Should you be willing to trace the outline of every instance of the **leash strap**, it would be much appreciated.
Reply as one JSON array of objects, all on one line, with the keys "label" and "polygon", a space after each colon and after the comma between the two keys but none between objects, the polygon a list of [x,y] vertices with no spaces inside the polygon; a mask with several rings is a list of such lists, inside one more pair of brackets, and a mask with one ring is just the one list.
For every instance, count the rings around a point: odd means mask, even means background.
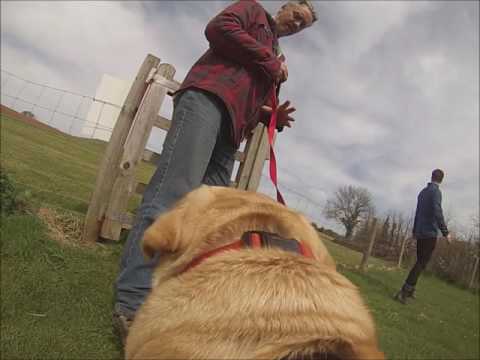
[{"label": "leash strap", "polygon": [[277,123],[277,112],[278,100],[276,96],[275,85],[272,90],[272,94],[271,98],[272,102],[272,112],[269,124],[268,131],[268,139],[270,147],[270,157],[269,166],[270,178],[276,189],[277,201],[284,205],[286,205],[282,195],[278,187],[277,174],[276,157],[275,159],[274,146],[273,141]]}]

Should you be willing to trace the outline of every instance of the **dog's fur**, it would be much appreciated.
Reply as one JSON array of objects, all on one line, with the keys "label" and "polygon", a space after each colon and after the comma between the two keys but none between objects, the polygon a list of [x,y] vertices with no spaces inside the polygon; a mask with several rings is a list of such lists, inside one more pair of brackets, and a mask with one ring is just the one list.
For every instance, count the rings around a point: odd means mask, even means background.
[{"label": "dog's fur", "polygon": [[[369,359],[384,359],[378,348],[373,320],[354,285],[336,271],[334,262],[312,226],[305,217],[261,194],[220,187],[203,186],[184,197],[171,211],[160,216],[145,232],[143,246],[146,255],[151,256],[158,251],[165,254],[155,272],[151,293],[137,313],[126,342],[126,358],[131,359]],[[186,266],[200,254],[238,240],[245,231],[258,230],[276,233],[285,238],[294,238],[309,245],[313,251],[314,260],[295,253],[273,248],[245,249],[223,252],[208,258],[197,266],[185,272]]]}]

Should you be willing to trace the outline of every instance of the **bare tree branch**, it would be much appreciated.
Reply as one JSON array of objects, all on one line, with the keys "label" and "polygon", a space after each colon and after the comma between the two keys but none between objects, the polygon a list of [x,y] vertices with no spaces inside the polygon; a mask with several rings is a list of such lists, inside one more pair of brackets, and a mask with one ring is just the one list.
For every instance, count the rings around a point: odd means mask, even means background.
[{"label": "bare tree branch", "polygon": [[323,213],[326,218],[335,220],[344,226],[346,231],[345,238],[350,239],[356,226],[363,219],[374,212],[374,208],[371,195],[366,188],[348,186],[345,186],[338,188],[333,197],[327,200]]}]

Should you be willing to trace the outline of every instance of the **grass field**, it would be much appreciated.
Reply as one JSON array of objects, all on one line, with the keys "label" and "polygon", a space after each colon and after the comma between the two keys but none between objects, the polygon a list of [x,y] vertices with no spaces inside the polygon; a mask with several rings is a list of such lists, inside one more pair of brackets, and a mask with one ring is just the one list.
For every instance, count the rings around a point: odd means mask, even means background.
[{"label": "grass field", "polygon": [[[22,191],[27,191],[32,210],[26,214],[17,214],[1,219],[1,359],[35,359],[69,358],[82,359],[117,359],[121,357],[121,349],[111,330],[112,285],[116,275],[122,244],[86,246],[78,242],[81,220],[87,209],[90,195],[94,185],[96,172],[105,144],[99,141],[78,139],[46,129],[40,129],[6,117],[1,117],[1,164]],[[393,301],[392,296],[406,277],[406,271],[393,268],[391,264],[372,258],[367,272],[361,274],[355,267],[360,261],[361,254],[327,241],[327,246],[336,260],[340,271],[359,287],[376,320],[382,349],[389,359],[479,359],[479,296],[426,275],[420,280],[417,298],[414,303],[405,306]],[[145,182],[154,168],[143,163],[138,179]],[[138,197],[129,204],[130,209],[134,209],[138,202]]]}]

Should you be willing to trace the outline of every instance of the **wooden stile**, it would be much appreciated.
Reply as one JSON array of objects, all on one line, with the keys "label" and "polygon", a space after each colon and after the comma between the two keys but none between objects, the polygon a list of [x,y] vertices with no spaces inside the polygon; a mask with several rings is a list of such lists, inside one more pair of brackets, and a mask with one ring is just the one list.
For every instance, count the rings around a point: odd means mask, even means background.
[{"label": "wooden stile", "polygon": [[170,120],[159,115],[158,114],[154,122],[154,126],[167,131],[170,129],[171,124],[171,120]]},{"label": "wooden stile", "polygon": [[110,197],[115,180],[120,170],[119,167],[120,158],[122,153],[117,150],[122,148],[127,136],[136,113],[147,87],[146,80],[152,68],[157,67],[160,63],[160,59],[154,56],[149,54],[144,61],[133,83],[118,117],[97,174],[95,188],[92,194],[90,203],[85,220],[83,235],[83,241],[89,242],[93,242],[97,241],[104,216]]},{"label": "wooden stile", "polygon": [[[124,215],[128,204],[128,200],[134,192],[136,186],[135,171],[142,156],[154,123],[168,90],[160,83],[152,79],[133,123],[126,141],[123,148],[123,154],[120,164],[120,172],[115,182],[100,233],[101,237],[111,239],[118,239],[124,222]],[[173,79],[175,72],[174,67],[168,64],[160,64],[154,77],[159,76],[168,79]]]},{"label": "wooden stile", "polygon": [[[98,240],[99,236],[106,239],[119,240],[121,229],[130,229],[134,221],[134,215],[126,212],[129,199],[135,193],[143,194],[146,184],[137,183],[135,176],[136,170],[140,161],[147,161],[156,164],[160,155],[145,149],[153,125],[168,132],[171,125],[171,120],[159,115],[159,111],[164,100],[165,96],[173,94],[180,87],[180,83],[173,79],[175,72],[174,67],[168,64],[160,64],[160,60],[152,55],[148,55],[143,63],[126,99],[118,118],[98,172],[95,187],[85,221],[83,237],[84,241],[93,242]],[[264,163],[268,156],[269,147],[266,127],[261,123],[248,140],[244,152],[237,151],[234,156],[235,160],[241,162],[235,181],[230,183],[232,187],[254,191],[258,188]]]},{"label": "wooden stile", "polygon": [[[251,178],[252,171],[255,164],[255,160],[259,151],[260,146],[261,148],[263,133],[267,130],[263,124],[258,124],[254,131],[252,136],[249,139],[245,147],[245,159],[241,164],[239,168],[235,182],[237,188],[245,190],[250,190],[251,188],[249,185]],[[264,156],[263,161],[266,160]]]},{"label": "wooden stile", "polygon": [[270,146],[268,140],[268,128],[261,123],[258,128],[261,128],[261,137],[260,137],[256,155],[250,172],[250,175],[246,190],[256,191],[258,188],[261,180],[261,176],[265,162],[269,155]]}]

